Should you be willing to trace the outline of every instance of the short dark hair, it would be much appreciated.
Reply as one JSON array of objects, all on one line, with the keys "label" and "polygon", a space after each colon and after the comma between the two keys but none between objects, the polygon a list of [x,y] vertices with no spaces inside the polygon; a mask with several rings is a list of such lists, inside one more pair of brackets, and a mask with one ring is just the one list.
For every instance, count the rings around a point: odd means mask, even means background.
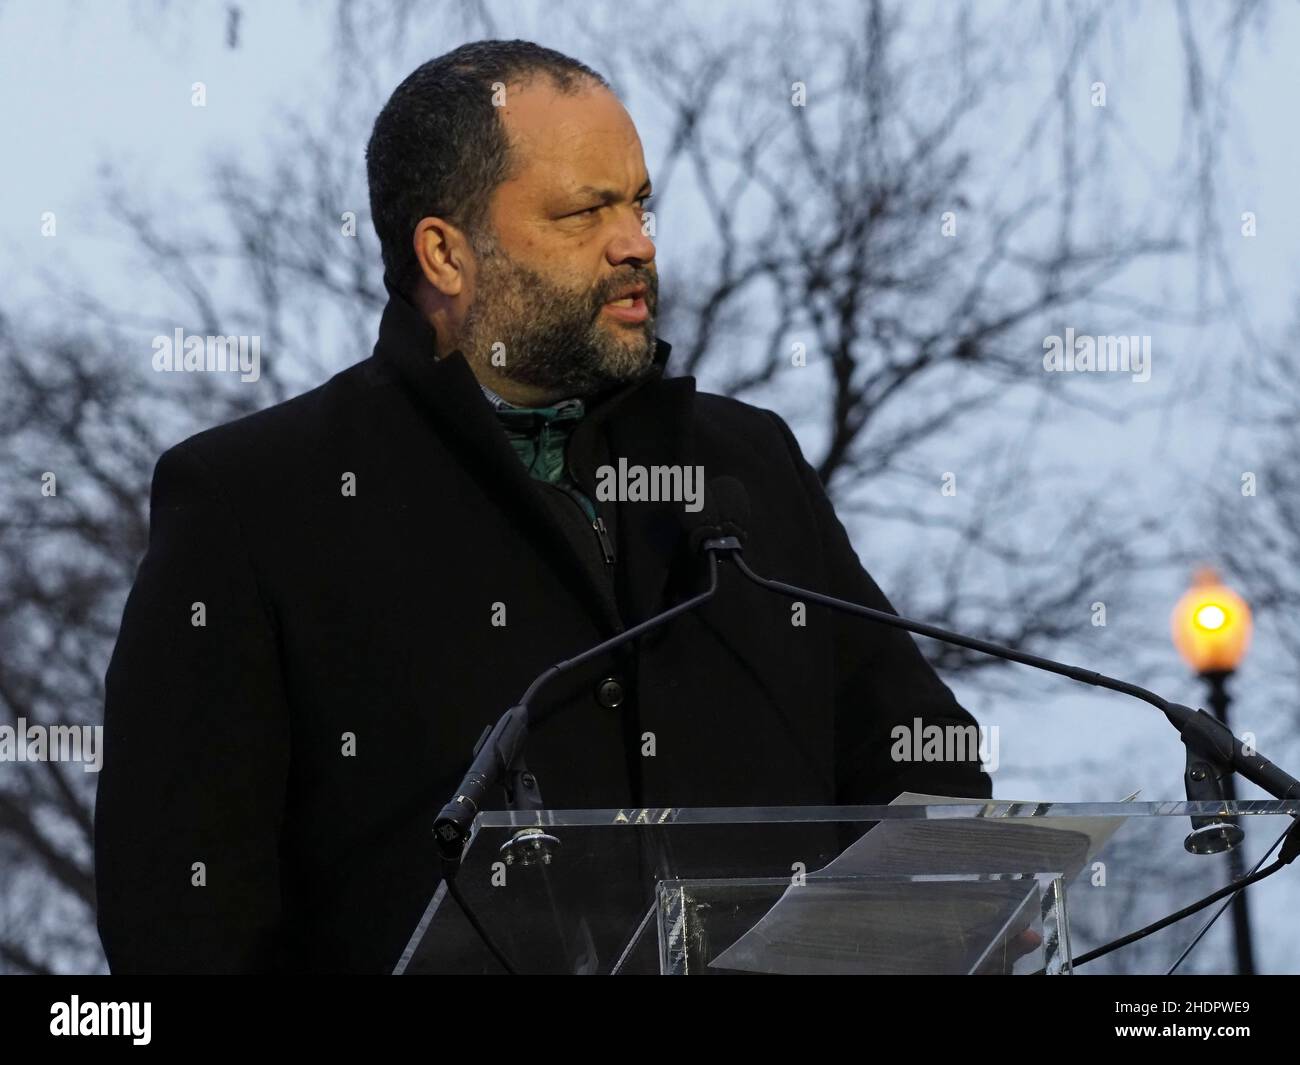
[{"label": "short dark hair", "polygon": [[493,84],[527,85],[539,76],[548,76],[557,90],[571,96],[597,86],[608,88],[608,82],[593,69],[561,53],[524,40],[484,40],[464,45],[419,66],[394,91],[377,118],[365,153],[372,220],[380,242],[386,275],[397,290],[409,296],[420,273],[412,245],[414,228],[423,217],[438,216],[452,222],[474,239],[485,234],[490,199],[497,186],[511,175],[510,145],[493,99]]}]

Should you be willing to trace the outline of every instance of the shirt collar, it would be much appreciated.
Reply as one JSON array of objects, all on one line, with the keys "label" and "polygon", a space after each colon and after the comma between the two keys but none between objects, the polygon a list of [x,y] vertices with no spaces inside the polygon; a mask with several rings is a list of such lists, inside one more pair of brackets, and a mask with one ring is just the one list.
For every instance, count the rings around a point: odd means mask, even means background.
[{"label": "shirt collar", "polygon": [[583,400],[577,397],[563,400],[553,404],[546,408],[530,408],[520,407],[509,402],[480,381],[479,386],[483,394],[495,411],[499,413],[505,411],[525,411],[531,413],[542,411],[551,411],[557,414],[565,413],[571,410],[581,413],[584,407]]},{"label": "shirt collar", "polygon": [[514,407],[498,394],[487,386],[479,382],[479,386],[483,394],[494,409],[499,410],[506,408],[510,408]]}]

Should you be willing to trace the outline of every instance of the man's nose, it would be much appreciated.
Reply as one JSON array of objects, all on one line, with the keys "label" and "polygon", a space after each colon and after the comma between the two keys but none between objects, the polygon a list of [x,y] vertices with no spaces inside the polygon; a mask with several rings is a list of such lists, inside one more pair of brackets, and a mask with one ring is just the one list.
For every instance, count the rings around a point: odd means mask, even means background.
[{"label": "man's nose", "polygon": [[611,265],[622,265],[631,260],[647,263],[653,262],[656,251],[655,244],[645,232],[645,211],[634,208],[633,210],[620,212],[617,224],[618,228],[607,249],[607,256]]}]

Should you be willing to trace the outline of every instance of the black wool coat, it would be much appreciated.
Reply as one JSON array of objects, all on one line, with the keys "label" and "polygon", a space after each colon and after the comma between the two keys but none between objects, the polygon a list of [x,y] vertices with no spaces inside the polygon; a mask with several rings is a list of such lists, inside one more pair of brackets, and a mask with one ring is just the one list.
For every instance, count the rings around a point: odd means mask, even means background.
[{"label": "black wool coat", "polygon": [[[165,453],[154,471],[150,543],[128,601],[106,681],[105,754],[95,815],[98,925],[112,971],[391,971],[440,879],[431,825],[467,767],[474,742],[542,670],[703,589],[705,564],[684,547],[682,502],[604,502],[617,560],[600,575],[522,466],[461,353],[435,360],[432,328],[396,294],[385,309],[374,354],[301,397],[193,437]],[[792,625],[791,602],[749,584],[725,565],[715,601],[544,689],[527,754],[551,809],[885,803],[904,790],[988,797],[991,783],[976,763],[892,761],[890,731],[895,724],[973,724],[906,633],[808,606],[805,626]],[[758,573],[887,610],[890,604],[864,568],[790,430],[775,413],[696,390],[694,378],[663,375],[669,345],[657,342],[657,375],[596,402],[569,442],[570,469],[592,498],[599,464],[690,465],[741,480],[751,499],[746,559]],[[654,734],[654,757],[643,756],[645,734]]]}]

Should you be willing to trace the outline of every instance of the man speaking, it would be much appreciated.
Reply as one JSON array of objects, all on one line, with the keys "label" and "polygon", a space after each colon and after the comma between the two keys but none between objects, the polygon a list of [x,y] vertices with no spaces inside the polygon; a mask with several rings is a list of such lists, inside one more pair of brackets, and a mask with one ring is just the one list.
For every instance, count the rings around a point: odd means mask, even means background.
[{"label": "man speaking", "polygon": [[[726,475],[746,485],[751,505],[745,557],[759,573],[886,610],[890,606],[861,563],[789,429],[775,413],[695,390],[694,378],[666,375],[669,345],[655,337],[658,285],[654,248],[643,222],[652,188],[635,125],[601,76],[574,60],[524,41],[471,43],[421,66],[400,85],[377,118],[367,151],[370,198],[390,295],[373,355],[300,398],[193,437],[163,454],[153,478],[151,541],[128,602],[107,679],[105,754],[95,819],[100,932],[113,972],[391,971],[440,878],[432,823],[462,777],[477,737],[547,668],[702,590],[706,563],[686,545],[699,484]],[[904,789],[987,797],[991,785],[976,760],[892,761],[893,727],[974,725],[904,632],[772,596],[723,566],[719,593],[707,605],[548,685],[538,701],[527,754],[550,808],[886,803]]]}]

